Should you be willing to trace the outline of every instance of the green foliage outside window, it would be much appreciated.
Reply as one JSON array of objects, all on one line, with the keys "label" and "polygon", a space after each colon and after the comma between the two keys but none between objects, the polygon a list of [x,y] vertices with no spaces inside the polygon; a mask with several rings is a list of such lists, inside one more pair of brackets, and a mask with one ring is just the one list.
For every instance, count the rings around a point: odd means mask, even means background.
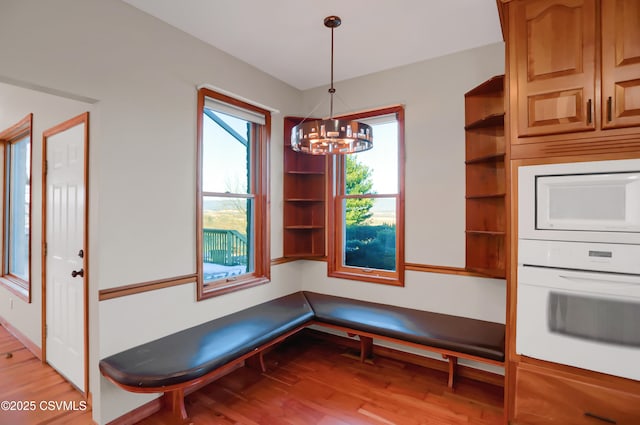
[{"label": "green foliage outside window", "polygon": [[[358,162],[353,156],[346,156],[346,177],[345,181],[346,187],[345,193],[349,195],[365,194],[376,193],[371,191],[373,184],[370,167]],[[374,204],[374,200],[369,198],[362,198],[358,199],[346,199],[346,211],[345,215],[346,225],[360,224],[371,218],[373,214],[371,210]]]},{"label": "green foliage outside window", "polygon": [[[373,216],[374,198],[348,198],[345,204],[345,220],[346,224],[345,235],[346,242],[345,247],[345,264],[349,266],[395,271],[396,259],[396,226],[388,224],[376,225],[370,220]],[[368,166],[357,161],[356,157],[348,156],[344,159],[346,163],[345,193],[349,195],[374,194],[372,176],[372,169]]]}]

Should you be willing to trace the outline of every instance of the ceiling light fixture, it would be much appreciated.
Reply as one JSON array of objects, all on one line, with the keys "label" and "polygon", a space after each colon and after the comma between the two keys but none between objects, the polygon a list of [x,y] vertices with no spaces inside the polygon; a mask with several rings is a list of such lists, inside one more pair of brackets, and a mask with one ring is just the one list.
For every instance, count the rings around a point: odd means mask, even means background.
[{"label": "ceiling light fixture", "polygon": [[324,25],[331,29],[331,85],[328,91],[330,95],[330,114],[328,119],[304,121],[293,128],[291,138],[291,146],[293,150],[314,155],[341,154],[349,154],[368,150],[373,147],[373,134],[371,126],[354,120],[333,119],[333,98],[336,91],[333,84],[334,72],[334,29],[341,24],[341,19],[337,16],[329,16],[324,19]]}]

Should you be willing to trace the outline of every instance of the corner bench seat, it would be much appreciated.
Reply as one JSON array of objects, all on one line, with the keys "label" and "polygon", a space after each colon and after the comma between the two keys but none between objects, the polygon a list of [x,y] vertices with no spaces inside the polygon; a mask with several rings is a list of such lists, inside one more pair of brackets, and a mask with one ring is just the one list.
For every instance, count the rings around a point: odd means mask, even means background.
[{"label": "corner bench seat", "polygon": [[358,300],[309,292],[304,293],[314,312],[316,321],[320,324],[325,323],[374,335],[385,336],[393,339],[412,342],[416,344],[493,360],[501,363],[504,359],[505,326],[501,324],[473,319]]},{"label": "corner bench seat", "polygon": [[264,350],[310,325],[319,325],[337,329],[360,337],[362,360],[372,354],[373,338],[381,338],[422,348],[442,354],[449,362],[449,385],[452,389],[458,357],[499,365],[504,363],[505,326],[501,324],[309,292],[298,292],[281,297],[126,350],[101,360],[99,366],[101,373],[108,379],[125,390],[143,393],[164,392],[164,405],[171,410],[176,423],[188,422],[184,401],[185,392],[216,378],[247,361],[265,370],[262,355]]}]

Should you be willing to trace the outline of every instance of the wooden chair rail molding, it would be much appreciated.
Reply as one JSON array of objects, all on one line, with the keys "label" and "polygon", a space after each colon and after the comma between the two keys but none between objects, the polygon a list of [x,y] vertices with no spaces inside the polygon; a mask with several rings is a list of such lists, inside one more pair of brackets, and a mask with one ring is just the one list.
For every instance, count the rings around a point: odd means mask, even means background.
[{"label": "wooden chair rail molding", "polygon": [[[180,285],[190,283],[195,283],[197,278],[197,273],[185,275],[143,282],[120,286],[104,289],[99,291],[99,301],[103,301],[136,294]],[[271,260],[271,265],[278,265],[297,260],[296,258],[286,258],[283,257]]]},{"label": "wooden chair rail molding", "polygon": [[[150,291],[196,282],[197,273],[186,275],[138,283],[100,290],[99,293],[99,301],[103,301]],[[405,263],[405,270],[422,272],[448,274],[477,277],[494,278],[489,276],[462,268],[445,266],[439,266],[414,263]],[[278,265],[303,259],[307,259],[313,261],[327,261],[326,257],[320,258],[291,258],[282,257],[271,260],[271,265]]]},{"label": "wooden chair rail molding", "polygon": [[186,275],[151,281],[144,282],[104,289],[99,291],[99,301],[103,301],[111,299],[150,291],[160,289],[176,286],[188,283],[196,283],[197,273]]}]

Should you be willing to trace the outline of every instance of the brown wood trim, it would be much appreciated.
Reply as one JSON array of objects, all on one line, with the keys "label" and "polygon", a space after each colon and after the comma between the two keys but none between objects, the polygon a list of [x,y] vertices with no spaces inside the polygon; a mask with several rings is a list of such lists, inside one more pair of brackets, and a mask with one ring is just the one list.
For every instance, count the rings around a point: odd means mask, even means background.
[{"label": "brown wood trim", "polygon": [[162,396],[146,403],[123,415],[109,422],[107,425],[133,425],[154,414],[160,411],[163,407],[162,400]]},{"label": "brown wood trim", "polygon": [[30,113],[18,122],[10,127],[0,132],[0,142],[4,143],[11,140],[21,137],[25,136],[31,133],[33,115],[34,114]]},{"label": "brown wood trim", "polygon": [[[4,144],[5,165],[8,152],[9,146],[27,136],[29,137],[29,167],[30,171],[29,178],[29,223],[33,223],[32,217],[33,195],[32,179],[33,171],[33,114],[29,113],[22,120],[0,133],[0,143]],[[25,281],[17,277],[9,274],[2,276],[4,272],[8,268],[5,263],[6,257],[4,254],[0,262],[1,267],[0,274],[5,280],[0,280],[0,285],[3,285],[18,297],[29,303],[32,301],[31,292],[32,270],[31,247],[32,249],[32,238],[29,236],[28,245],[28,264],[29,280]],[[7,175],[6,170],[2,174],[2,199],[7,199]],[[6,252],[6,237],[3,235],[1,243],[2,253]],[[3,208],[1,215],[2,223],[6,223],[6,208]]]},{"label": "brown wood trim", "polygon": [[271,266],[283,264],[295,261],[300,259],[301,258],[283,257],[279,257],[277,258],[271,259]]},{"label": "brown wood trim", "polygon": [[[196,284],[198,301],[270,282],[270,214],[269,210],[270,182],[269,170],[271,135],[271,111],[247,102],[202,86],[197,92],[197,130],[196,151],[197,155],[196,176],[196,269],[197,280]],[[253,272],[242,275],[232,282],[221,280],[205,284],[203,273],[203,242],[202,213],[204,192],[202,183],[203,169],[203,114],[206,98],[210,98],[222,102],[263,115],[266,123],[258,129],[253,126],[252,135],[255,145],[255,149],[251,149],[251,156],[250,163],[257,167],[256,175],[251,190],[251,195],[255,197],[255,267]]]},{"label": "brown wood trim", "polygon": [[30,291],[27,290],[25,286],[17,284],[15,280],[7,277],[0,277],[0,285],[20,299],[26,302],[30,303]]},{"label": "brown wood trim", "polygon": [[42,306],[41,304],[42,354],[41,360],[46,363],[46,319],[47,315],[46,308],[46,258],[45,254],[47,241],[46,237],[47,197],[47,178],[46,167],[48,138],[54,135],[79,125],[84,125],[84,192],[85,201],[83,218],[84,222],[84,235],[83,239],[84,251],[83,261],[84,279],[83,291],[84,313],[84,373],[84,388],[79,391],[86,397],[89,392],[89,292],[89,278],[90,274],[89,269],[89,181],[89,112],[85,112],[44,131],[42,137],[42,209],[41,268]]},{"label": "brown wood trim", "polygon": [[[426,272],[430,273],[447,274],[487,278],[503,279],[505,278],[492,276],[463,268],[446,266],[442,266],[414,263],[405,263],[404,271],[409,271]],[[282,257],[270,260],[272,265],[278,265],[299,260],[320,261],[328,261],[327,257],[305,257],[301,258],[293,257]]]},{"label": "brown wood trim", "polygon": [[445,266],[429,265],[425,264],[413,263],[405,263],[406,270],[431,273],[450,274],[456,275],[477,277],[490,278],[504,279],[505,278],[487,275],[482,273],[470,270],[464,268]]},{"label": "brown wood trim", "polygon": [[[198,274],[196,273],[186,275],[143,282],[111,288],[105,289],[99,291],[99,301],[103,301],[150,291],[157,290],[189,283],[196,283]],[[300,258],[279,257],[271,260],[271,265],[279,265],[299,260]],[[313,258],[313,260],[318,260],[317,258]]]},{"label": "brown wood trim", "polygon": [[[327,190],[329,206],[327,216],[328,228],[332,230],[328,232],[328,276],[338,278],[404,287],[405,283],[405,179],[406,172],[405,159],[405,117],[404,104],[395,105],[367,110],[355,113],[341,115],[337,118],[352,119],[361,119],[380,116],[395,115],[398,126],[398,193],[379,195],[363,195],[359,197],[390,198],[395,198],[396,204],[396,269],[392,271],[382,270],[371,270],[372,274],[365,272],[363,268],[344,265],[339,259],[343,253],[343,236],[338,222],[342,214],[341,200],[348,197],[344,192],[345,183],[343,170],[345,166],[343,155],[337,155],[333,161],[334,166],[329,166],[327,185]],[[332,189],[334,180],[337,192]]]},{"label": "brown wood trim", "polygon": [[195,283],[197,279],[197,273],[151,281],[143,282],[111,288],[105,289],[99,291],[99,301],[103,301],[115,298],[156,290],[189,283]]},{"label": "brown wood trim", "polygon": [[32,341],[21,332],[2,317],[0,315],[0,325],[6,329],[10,333],[32,353],[39,359],[42,360],[42,350]]}]

